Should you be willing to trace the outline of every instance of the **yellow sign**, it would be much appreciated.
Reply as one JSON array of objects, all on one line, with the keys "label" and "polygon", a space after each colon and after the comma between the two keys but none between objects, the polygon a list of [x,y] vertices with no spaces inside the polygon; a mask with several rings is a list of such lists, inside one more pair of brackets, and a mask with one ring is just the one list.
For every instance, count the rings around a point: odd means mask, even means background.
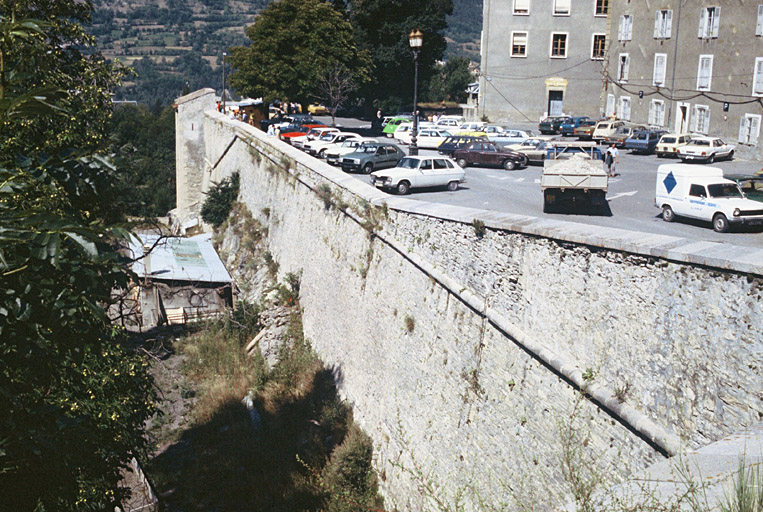
[{"label": "yellow sign", "polygon": [[547,90],[557,90],[562,89],[562,90],[566,89],[569,80],[559,77],[546,78],[545,83]]}]

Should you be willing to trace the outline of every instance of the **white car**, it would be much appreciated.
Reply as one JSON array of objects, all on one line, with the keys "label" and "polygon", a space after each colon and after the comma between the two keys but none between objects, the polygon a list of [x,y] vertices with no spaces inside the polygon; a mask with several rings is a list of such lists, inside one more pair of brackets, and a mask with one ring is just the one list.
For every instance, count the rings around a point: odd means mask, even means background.
[{"label": "white car", "polygon": [[486,128],[487,124],[483,122],[469,122],[467,123],[462,123],[454,132],[454,134],[457,134],[465,132],[484,132],[485,128]]},{"label": "white car", "polygon": [[454,129],[464,122],[462,117],[457,118],[451,117],[446,117],[444,116],[435,123],[438,128],[447,129]]},{"label": "white car", "polygon": [[343,156],[356,151],[358,147],[365,143],[374,143],[379,141],[377,139],[368,137],[363,137],[359,138],[351,138],[344,141],[337,147],[326,149],[325,154],[326,162],[332,165],[339,166]]},{"label": "white car", "polygon": [[689,143],[691,139],[691,135],[686,133],[682,134],[676,133],[670,133],[662,135],[655,148],[655,152],[658,158],[669,157],[675,157],[677,149],[684,146]]},{"label": "white car", "polygon": [[[451,135],[448,131],[436,128],[421,128],[417,135],[417,147],[424,149],[436,149],[445,139]],[[408,130],[399,136],[396,131],[395,137],[401,144],[411,144],[412,140],[412,131]]]},{"label": "white car", "polygon": [[465,171],[451,160],[443,156],[406,156],[395,167],[385,170],[374,171],[371,175],[373,180],[373,185],[378,188],[393,190],[400,194],[406,194],[412,188],[446,186],[449,191],[456,191],[460,183],[466,182]]},{"label": "white car", "polygon": [[713,163],[715,160],[724,158],[730,160],[733,158],[735,146],[727,144],[720,138],[703,136],[692,136],[688,144],[676,149],[676,156],[684,162],[689,161],[703,161],[706,163]]},{"label": "white car", "polygon": [[313,156],[320,158],[324,158],[326,150],[335,147],[349,139],[358,139],[362,138],[359,134],[351,132],[330,132],[322,135],[317,139],[304,144],[303,149],[304,151]]},{"label": "white car", "polygon": [[[505,128],[501,127],[489,126],[485,129],[489,140],[495,142],[500,145],[505,146],[516,144],[520,144],[530,138],[535,137],[535,133],[530,130],[525,130]],[[502,131],[495,129],[497,128],[503,128]]]},{"label": "white car", "polygon": [[291,145],[297,148],[302,149],[307,142],[314,140],[318,138],[323,134],[329,132],[337,132],[341,131],[337,128],[325,127],[316,127],[309,130],[304,136],[300,136],[291,138]]}]

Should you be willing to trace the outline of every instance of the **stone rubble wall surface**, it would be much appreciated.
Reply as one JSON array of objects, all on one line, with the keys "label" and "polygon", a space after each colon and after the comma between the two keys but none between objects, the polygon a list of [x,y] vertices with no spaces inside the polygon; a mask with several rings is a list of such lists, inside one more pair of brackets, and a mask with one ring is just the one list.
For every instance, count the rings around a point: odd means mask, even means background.
[{"label": "stone rubble wall surface", "polygon": [[[379,203],[387,196],[255,130],[211,112],[204,119],[205,182],[218,181],[236,170],[241,174],[240,199],[269,232],[266,241],[281,274],[302,271],[300,302],[305,332],[324,361],[335,370],[340,391],[353,405],[356,419],[374,440],[376,465],[389,509],[422,510],[429,501],[422,485],[428,478],[440,487],[439,498],[451,498],[463,490],[468,510],[476,510],[480,498],[496,506],[532,502],[552,506],[568,502],[570,492],[562,477],[561,462],[571,442],[583,441],[569,432],[589,433],[590,439],[576,447],[621,478],[662,458],[659,451],[606,411],[580,396],[567,380],[485,318],[484,311],[495,310],[559,356],[576,362],[581,370],[593,369],[593,380],[623,391],[625,401],[694,448],[759,420],[761,413],[761,278],[491,228],[480,238],[469,224],[391,210],[388,218],[370,223],[363,200]],[[462,286],[459,290],[447,289],[417,262],[421,258]],[[467,292],[484,299],[482,311],[462,299]],[[378,237],[371,237],[363,224],[375,224]]]}]

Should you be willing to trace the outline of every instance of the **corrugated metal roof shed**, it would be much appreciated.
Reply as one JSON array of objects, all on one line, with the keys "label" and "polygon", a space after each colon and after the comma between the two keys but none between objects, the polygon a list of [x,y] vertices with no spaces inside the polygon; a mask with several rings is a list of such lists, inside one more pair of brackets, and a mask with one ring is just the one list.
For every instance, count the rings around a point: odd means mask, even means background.
[{"label": "corrugated metal roof shed", "polygon": [[[133,269],[139,276],[156,280],[219,283],[230,283],[232,280],[211,242],[211,235],[207,234],[186,238],[169,238],[162,241],[144,258],[134,262]],[[144,247],[151,248],[160,237],[152,234],[137,234],[138,240],[134,239],[130,247],[136,257],[144,253]]]}]

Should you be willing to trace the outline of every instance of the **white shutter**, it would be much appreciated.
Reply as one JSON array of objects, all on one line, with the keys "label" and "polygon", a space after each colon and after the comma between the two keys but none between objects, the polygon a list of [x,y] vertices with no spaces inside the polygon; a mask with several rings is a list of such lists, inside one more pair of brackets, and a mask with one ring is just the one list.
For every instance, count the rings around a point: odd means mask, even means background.
[{"label": "white shutter", "polygon": [[698,110],[696,106],[692,109],[694,110],[690,124],[690,131],[692,132],[696,132],[697,130],[697,126]]},{"label": "white shutter", "polygon": [[524,13],[528,13],[529,11],[530,4],[530,0],[514,0],[514,12]]},{"label": "white shutter", "polygon": [[656,100],[652,100],[650,103],[649,111],[648,116],[648,124],[653,125],[657,124],[656,123],[655,121],[656,117],[656,109],[657,105]]},{"label": "white shutter", "polygon": [[618,36],[618,40],[622,41],[626,38],[624,37],[625,31],[625,15],[621,15],[619,21]]},{"label": "white shutter", "polygon": [[654,30],[653,37],[658,39],[661,35],[662,11],[656,11]]},{"label": "white shutter", "polygon": [[625,57],[623,67],[623,72],[622,77],[623,75],[623,80],[626,81],[628,80],[629,70],[629,59],[630,61],[629,55],[625,55]]},{"label": "white shutter", "polygon": [[746,143],[747,125],[747,118],[744,114],[740,119],[739,131],[738,136],[738,143]]},{"label": "white shutter", "polygon": [[763,95],[763,58],[758,58],[757,57],[755,63],[753,93],[755,96]]},{"label": "white shutter", "polygon": [[721,6],[710,8],[714,10],[714,14],[712,27],[710,28],[711,32],[711,37],[716,38],[718,37],[719,29],[719,23],[721,10]]},{"label": "white shutter", "polygon": [[761,115],[756,115],[754,116],[750,116],[750,144],[756,144],[759,136]]},{"label": "white shutter", "polygon": [[672,15],[673,11],[671,10],[667,10],[666,12],[665,25],[665,29],[663,35],[664,38],[669,38],[671,37],[672,27]]},{"label": "white shutter", "polygon": [[700,16],[698,34],[699,39],[705,37],[705,26],[707,22],[707,9],[703,7],[700,10]]},{"label": "white shutter", "polygon": [[626,101],[624,102],[624,106],[625,120],[626,118],[629,122],[630,121],[631,117],[631,107],[630,98],[626,98]]},{"label": "white shutter", "polygon": [[758,6],[757,19],[756,32],[756,36],[760,36],[763,35],[763,4],[759,4]]},{"label": "white shutter", "polygon": [[555,0],[554,13],[557,14],[569,14],[571,7],[571,0]]},{"label": "white shutter", "polygon": [[653,85],[659,86],[663,86],[665,81],[666,67],[666,54],[655,54],[654,66],[653,75]]},{"label": "white shutter", "polygon": [[612,94],[608,94],[607,99],[607,107],[605,115],[608,117],[614,114],[615,114],[615,105],[616,99],[614,95]]},{"label": "white shutter", "polygon": [[630,41],[632,38],[633,19],[633,15],[628,15],[627,20],[627,26],[626,30],[627,34],[626,35],[626,39]]},{"label": "white shutter", "polygon": [[711,84],[713,55],[700,55],[698,71],[697,90],[710,90]]}]

